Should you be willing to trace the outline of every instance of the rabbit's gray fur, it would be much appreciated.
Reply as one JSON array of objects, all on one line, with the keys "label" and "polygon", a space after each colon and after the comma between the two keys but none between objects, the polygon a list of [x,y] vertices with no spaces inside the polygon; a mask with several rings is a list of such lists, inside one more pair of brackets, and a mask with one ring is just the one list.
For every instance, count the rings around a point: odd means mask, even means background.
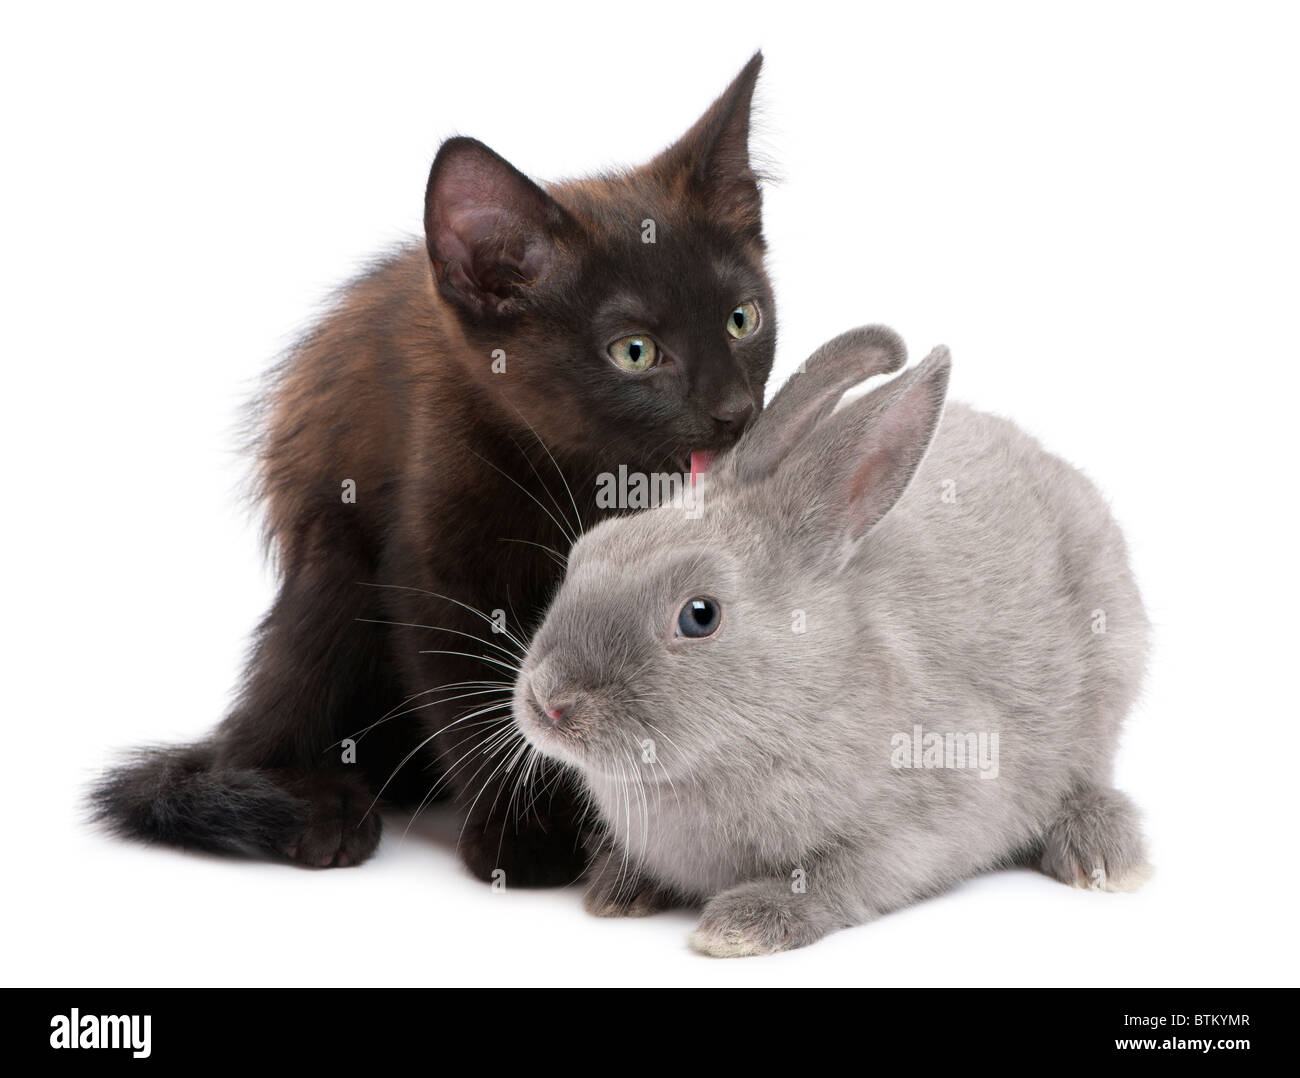
[{"label": "rabbit's gray fur", "polygon": [[[831,411],[848,384],[902,367],[904,348],[892,331],[868,326],[830,341],[787,384],[731,453],[701,480],[702,512],[667,506],[599,524],[573,547],[566,580],[530,647],[515,693],[515,720],[535,748],[580,770],[610,837],[593,869],[588,908],[605,915],[646,913],[673,901],[705,904],[693,945],[713,956],[766,953],[807,944],[836,929],[862,923],[992,867],[1034,858],[1049,875],[1082,886],[1117,890],[1140,881],[1146,863],[1134,805],[1109,785],[1120,725],[1138,693],[1147,653],[1148,624],[1119,530],[1094,485],[1011,423],[954,403],[942,411],[949,365],[945,349],[859,399]],[[926,733],[999,734],[996,778],[982,778],[978,768],[898,768],[893,748],[919,724]],[[700,595],[718,600],[722,624],[712,636],[689,640],[674,629],[683,602]],[[560,703],[569,708],[558,724],[542,713]]]}]

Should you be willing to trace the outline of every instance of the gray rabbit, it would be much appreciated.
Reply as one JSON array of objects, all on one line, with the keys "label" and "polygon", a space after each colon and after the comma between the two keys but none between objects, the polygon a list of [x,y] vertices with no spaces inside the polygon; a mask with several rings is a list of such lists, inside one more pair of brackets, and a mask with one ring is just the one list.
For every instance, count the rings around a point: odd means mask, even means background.
[{"label": "gray rabbit", "polygon": [[858,925],[994,867],[1031,860],[1062,882],[1102,890],[1132,889],[1148,872],[1135,806],[1110,783],[1120,724],[1138,694],[1147,654],[1148,624],[1119,529],[1092,483],[1009,422],[944,400],[950,366],[946,349],[837,410],[850,385],[904,366],[903,342],[884,327],[863,327],[828,342],[787,383],[736,446],[700,478],[694,512],[679,503],[600,523],[573,547],[565,581],[528,651],[514,694],[514,721],[535,749],[580,771],[607,833],[591,871],[587,908],[598,915],[641,915],[676,903],[704,905],[692,946],[715,957],[763,954],[804,946],[839,928]]}]

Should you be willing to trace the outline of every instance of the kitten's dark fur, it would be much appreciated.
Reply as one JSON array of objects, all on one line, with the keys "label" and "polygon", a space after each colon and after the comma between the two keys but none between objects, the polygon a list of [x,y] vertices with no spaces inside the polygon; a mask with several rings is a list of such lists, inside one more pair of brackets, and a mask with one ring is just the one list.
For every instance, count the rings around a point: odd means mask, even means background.
[{"label": "kitten's dark fur", "polygon": [[[759,185],[748,156],[751,100],[762,57],[757,55],[682,140],[638,170],[540,188],[478,141],[453,137],[436,154],[426,194],[426,244],[394,253],[353,284],[283,364],[265,403],[260,476],[269,532],[284,580],[262,625],[236,705],[212,736],[194,745],[147,749],[106,777],[93,796],[99,816],[121,833],[192,848],[267,854],[314,866],[356,865],[375,850],[382,825],[370,805],[386,781],[385,800],[418,803],[438,783],[463,813],[461,856],[481,879],[501,868],[511,884],[567,883],[583,869],[575,796],[566,775],[535,771],[521,790],[507,707],[515,644],[473,611],[503,611],[513,640],[526,642],[558,581],[571,530],[596,522],[597,475],[624,464],[636,472],[680,471],[689,452],[729,446],[760,406],[775,350],[775,311],[764,268]],[[645,332],[657,340],[668,361],[651,371],[629,374],[610,361],[606,346],[621,335]],[[748,300],[760,307],[760,329],[738,341],[725,331],[729,312]],[[356,739],[356,763],[343,762],[346,738]],[[642,242],[645,221],[654,221],[655,243]],[[355,504],[342,497],[346,480],[355,482]]]}]

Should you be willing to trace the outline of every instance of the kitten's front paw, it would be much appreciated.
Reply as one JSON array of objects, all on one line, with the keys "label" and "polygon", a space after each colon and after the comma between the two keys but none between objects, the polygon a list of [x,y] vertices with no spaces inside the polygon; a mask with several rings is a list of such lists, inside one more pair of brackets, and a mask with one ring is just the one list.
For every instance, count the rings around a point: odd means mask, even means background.
[{"label": "kitten's front paw", "polygon": [[545,826],[535,821],[520,824],[495,822],[471,831],[473,824],[467,825],[459,846],[460,857],[471,873],[484,882],[503,880],[506,886],[533,887],[557,887],[572,884],[580,878],[586,865],[586,853],[576,833],[566,820],[549,820]]},{"label": "kitten's front paw", "polygon": [[740,957],[772,954],[809,944],[824,935],[811,918],[810,899],[806,894],[792,893],[784,882],[759,881],[741,886],[717,895],[706,904],[698,928],[690,937],[690,945],[699,952],[712,957]]},{"label": "kitten's front paw", "polygon": [[382,821],[376,808],[372,810],[374,796],[362,782],[347,776],[338,776],[326,773],[306,773],[293,776],[286,784],[294,796],[308,804],[306,827],[281,849],[284,856],[302,865],[316,868],[356,866],[369,858],[377,848],[382,830]]}]

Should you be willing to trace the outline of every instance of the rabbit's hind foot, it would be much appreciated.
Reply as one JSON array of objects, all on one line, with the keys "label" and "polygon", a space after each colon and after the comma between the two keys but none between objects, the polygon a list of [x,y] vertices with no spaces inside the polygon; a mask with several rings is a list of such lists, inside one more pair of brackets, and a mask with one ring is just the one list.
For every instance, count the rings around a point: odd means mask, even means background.
[{"label": "rabbit's hind foot", "polygon": [[1098,787],[1087,787],[1076,790],[1063,801],[1056,816],[1047,827],[1043,840],[1040,867],[1046,874],[1071,885],[1091,890],[1112,892],[1137,890],[1151,875],[1139,822],[1139,813],[1132,801],[1118,790]]}]

